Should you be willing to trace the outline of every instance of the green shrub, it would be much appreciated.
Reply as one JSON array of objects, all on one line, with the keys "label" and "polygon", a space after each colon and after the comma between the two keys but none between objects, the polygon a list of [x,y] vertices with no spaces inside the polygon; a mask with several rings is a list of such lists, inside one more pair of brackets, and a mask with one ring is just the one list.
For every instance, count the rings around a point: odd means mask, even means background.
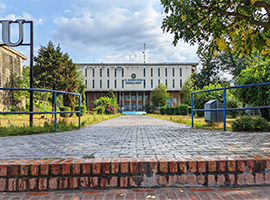
[{"label": "green shrub", "polygon": [[169,115],[173,115],[174,113],[174,107],[167,107],[166,110],[166,114]]},{"label": "green shrub", "polygon": [[[81,105],[81,116],[85,115],[86,113],[86,106],[85,105]],[[76,105],[75,107],[75,111],[79,111],[79,105]],[[76,113],[77,116],[79,116],[79,113]]]},{"label": "green shrub", "polygon": [[104,114],[105,110],[105,108],[100,106],[98,108],[97,106],[97,111],[98,109],[97,114]]},{"label": "green shrub", "polygon": [[188,114],[191,114],[191,106],[188,106]]},{"label": "green shrub", "polygon": [[153,105],[147,104],[145,106],[145,112],[148,113],[153,113],[153,112],[155,108]]},{"label": "green shrub", "polygon": [[160,111],[156,110],[155,109],[154,114],[160,114]]},{"label": "green shrub", "polygon": [[[69,108],[71,107],[61,106],[59,107],[60,111],[71,111],[71,108]],[[70,116],[70,113],[60,113],[61,118],[62,117],[65,117],[66,118]]]},{"label": "green shrub", "polygon": [[188,105],[186,104],[182,104],[178,106],[178,108],[180,115],[188,115]]},{"label": "green shrub", "polygon": [[180,113],[179,106],[178,106],[174,108],[176,109],[175,110],[174,114],[176,115],[180,115]]},{"label": "green shrub", "polygon": [[19,109],[15,107],[10,107],[8,110],[12,112],[16,112],[20,110]]},{"label": "green shrub", "polygon": [[166,113],[166,107],[160,107],[160,113],[163,115],[167,114]]},{"label": "green shrub", "polygon": [[270,130],[270,126],[266,120],[264,118],[260,117],[253,118],[249,115],[248,115],[240,118],[233,122],[232,127],[233,131],[268,131]]}]

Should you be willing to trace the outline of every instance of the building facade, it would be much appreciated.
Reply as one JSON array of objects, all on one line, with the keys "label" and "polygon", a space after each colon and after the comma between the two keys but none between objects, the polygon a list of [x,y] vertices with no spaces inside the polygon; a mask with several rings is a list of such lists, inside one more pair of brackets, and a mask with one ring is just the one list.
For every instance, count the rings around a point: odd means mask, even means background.
[{"label": "building facade", "polygon": [[77,64],[80,68],[85,77],[86,90],[87,108],[91,109],[95,100],[103,96],[107,96],[110,89],[113,90],[119,106],[125,108],[125,110],[144,110],[145,104],[151,104],[151,92],[160,83],[168,85],[168,91],[171,95],[171,98],[167,100],[167,106],[176,106],[182,103],[182,98],[183,96],[180,91],[187,77],[196,71],[196,67],[199,63],[123,63],[119,64],[111,63],[102,63],[96,64]]},{"label": "building facade", "polygon": [[[14,86],[13,77],[12,79],[13,74],[17,73],[17,77],[22,75],[22,60],[27,60],[27,57],[26,57],[13,49],[9,47],[0,45],[0,88],[13,88]],[[13,100],[11,91],[6,91],[0,90],[0,111],[2,111],[7,108],[15,106]]]}]

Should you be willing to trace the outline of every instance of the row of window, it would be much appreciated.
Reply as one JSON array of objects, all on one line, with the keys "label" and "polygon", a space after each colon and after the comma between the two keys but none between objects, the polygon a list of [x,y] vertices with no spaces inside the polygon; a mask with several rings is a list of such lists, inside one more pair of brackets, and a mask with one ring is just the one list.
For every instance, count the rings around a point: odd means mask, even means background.
[{"label": "row of window", "polygon": [[[175,77],[175,68],[172,68],[172,76]],[[93,67],[92,72],[92,77],[95,77],[95,70]],[[107,70],[107,77],[110,77],[110,71],[108,67]],[[117,77],[117,70],[115,67],[114,72],[114,77]],[[143,77],[146,77],[146,70],[144,67],[143,72]],[[165,68],[164,74],[165,72],[165,77],[167,77],[167,68]],[[102,68],[100,68],[100,77],[102,77]],[[153,77],[153,68],[151,68],[151,77]],[[160,77],[160,68],[158,68],[158,77]],[[182,77],[182,68],[180,68],[180,77]],[[87,67],[85,70],[85,77],[87,77]],[[124,70],[122,67],[122,77],[124,77]]]},{"label": "row of window", "polygon": [[[94,90],[95,86],[95,80],[92,80],[92,87]],[[114,88],[117,88],[117,80],[114,80]],[[108,79],[107,81],[107,86],[108,90],[110,87],[110,83]],[[173,80],[172,85],[174,89],[175,87],[175,81],[173,78],[172,82]],[[143,87],[146,88],[146,82],[144,79],[143,83]],[[102,80],[100,80],[100,89],[102,89]],[[153,81],[151,78],[151,88],[153,88]],[[182,79],[180,79],[180,87],[182,87]],[[124,88],[124,80],[122,80],[122,88]],[[165,85],[168,85],[167,79],[165,79]],[[159,78],[158,80],[158,84],[160,84],[161,83]],[[85,80],[85,85],[87,85],[87,80]]]}]

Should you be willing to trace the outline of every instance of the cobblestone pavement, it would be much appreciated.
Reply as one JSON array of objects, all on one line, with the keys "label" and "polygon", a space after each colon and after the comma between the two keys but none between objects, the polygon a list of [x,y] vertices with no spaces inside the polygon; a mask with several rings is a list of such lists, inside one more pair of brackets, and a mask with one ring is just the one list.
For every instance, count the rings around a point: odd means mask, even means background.
[{"label": "cobblestone pavement", "polygon": [[7,193],[0,193],[0,200],[4,199],[7,200],[11,199],[22,200],[40,200],[38,199],[47,200],[111,200],[132,200],[136,199],[141,200],[148,200],[152,199],[159,200],[207,200],[228,200],[243,199],[270,200],[270,187],[258,187],[256,188],[227,189],[207,188],[169,188],[147,189],[127,189],[115,190],[117,189],[109,190],[77,190],[45,192],[29,192]]},{"label": "cobblestone pavement", "polygon": [[243,133],[206,130],[191,128],[189,126],[147,116],[142,116],[128,115],[115,118],[91,125],[78,130],[58,133],[22,136],[4,137],[0,137],[0,159],[19,159],[42,158],[80,158],[85,155],[89,155],[94,153],[95,157],[105,158],[106,157],[147,157],[170,156],[170,157],[204,155],[202,156],[217,155],[246,155],[269,154],[270,150],[270,133]]}]

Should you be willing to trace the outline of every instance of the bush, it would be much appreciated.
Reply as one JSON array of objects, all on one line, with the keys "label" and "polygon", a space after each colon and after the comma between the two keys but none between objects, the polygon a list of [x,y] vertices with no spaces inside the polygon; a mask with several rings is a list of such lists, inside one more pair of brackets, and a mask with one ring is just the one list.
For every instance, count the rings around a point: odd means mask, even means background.
[{"label": "bush", "polygon": [[15,107],[10,107],[8,110],[12,112],[16,112],[20,110],[19,109]]},{"label": "bush", "polygon": [[[71,111],[71,108],[69,108],[71,107],[61,106],[59,107],[60,111]],[[66,118],[70,116],[70,113],[60,113],[61,118],[62,117],[65,117]]]},{"label": "bush", "polygon": [[97,113],[100,114],[104,114],[105,110],[105,108],[100,106],[98,107],[97,108]]},{"label": "bush", "polygon": [[116,99],[114,98],[104,97],[100,97],[100,98],[92,103],[94,103],[93,110],[94,108],[103,107],[104,109],[103,113],[108,114],[117,114],[115,113],[119,112],[119,108],[117,104],[116,103]]},{"label": "bush", "polygon": [[188,114],[191,114],[191,106],[188,106]]},{"label": "bush", "polygon": [[160,113],[163,115],[165,115],[166,111],[166,107],[160,107]]},{"label": "bush", "polygon": [[178,106],[179,114],[182,115],[188,115],[188,105],[186,104],[182,104]]},{"label": "bush", "polygon": [[155,108],[153,105],[147,104],[145,106],[145,112],[148,113],[153,113],[153,112]]},{"label": "bush", "polygon": [[174,107],[167,107],[166,110],[166,114],[169,115],[174,115]]},{"label": "bush", "polygon": [[[85,115],[86,113],[86,106],[85,105],[81,105],[81,116]],[[76,105],[75,107],[75,111],[79,111],[79,105]],[[79,116],[79,113],[76,113],[77,116]]]},{"label": "bush", "polygon": [[252,118],[250,115],[248,115],[240,118],[233,122],[232,127],[233,131],[268,131],[270,130],[270,126],[266,120],[267,119],[265,119],[261,117]]}]

